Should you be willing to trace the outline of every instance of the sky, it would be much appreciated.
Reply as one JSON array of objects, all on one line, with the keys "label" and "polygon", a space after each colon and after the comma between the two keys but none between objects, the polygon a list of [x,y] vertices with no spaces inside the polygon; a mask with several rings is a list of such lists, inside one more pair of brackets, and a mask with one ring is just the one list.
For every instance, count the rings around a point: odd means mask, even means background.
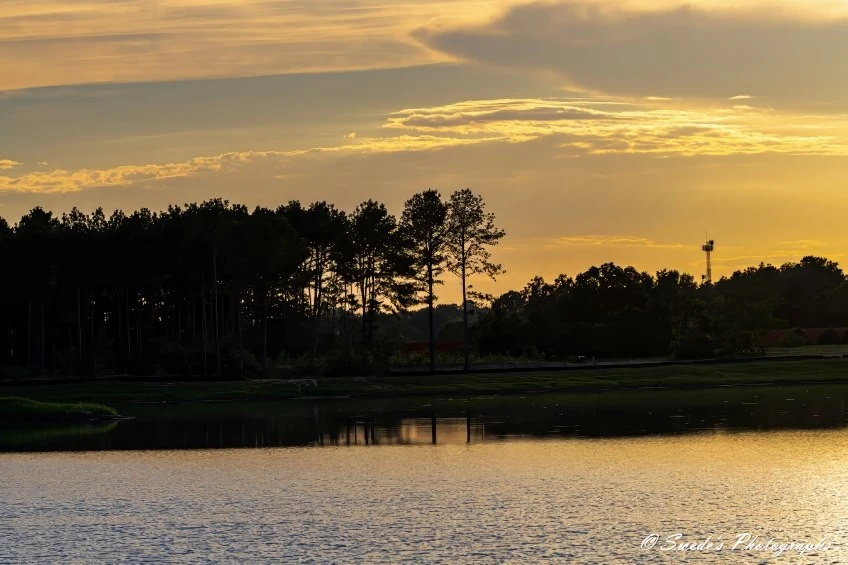
[{"label": "sky", "polygon": [[[508,271],[496,281],[474,280],[475,289],[496,294],[521,287],[537,274],[549,279],[610,261],[651,272],[668,267],[700,276],[706,267],[700,248],[706,238],[715,239],[714,277],[761,262],[779,264],[813,254],[848,262],[848,65],[848,4],[841,0],[577,1],[529,2],[518,0],[79,0],[4,0],[0,18],[0,214],[12,224],[35,205],[57,212],[150,208],[220,197],[252,206],[327,200],[348,211],[369,197],[382,201],[397,215],[411,194],[432,187],[446,195],[465,186],[482,195],[507,235],[493,255]],[[454,299],[452,284],[442,294]]]}]

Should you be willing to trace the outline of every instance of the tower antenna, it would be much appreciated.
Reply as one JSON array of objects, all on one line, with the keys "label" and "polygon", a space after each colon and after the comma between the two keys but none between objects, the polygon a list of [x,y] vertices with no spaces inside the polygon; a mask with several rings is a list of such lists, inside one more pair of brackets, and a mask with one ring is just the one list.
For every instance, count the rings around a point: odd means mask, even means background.
[{"label": "tower antenna", "polygon": [[714,249],[714,240],[707,240],[705,244],[702,247],[702,251],[705,252],[706,258],[706,273],[703,278],[703,281],[708,284],[712,283],[711,256]]}]

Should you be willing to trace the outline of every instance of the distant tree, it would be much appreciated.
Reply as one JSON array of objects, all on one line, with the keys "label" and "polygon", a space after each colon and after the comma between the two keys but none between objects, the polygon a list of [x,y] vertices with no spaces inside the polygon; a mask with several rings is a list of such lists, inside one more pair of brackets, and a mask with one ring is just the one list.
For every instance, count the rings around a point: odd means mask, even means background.
[{"label": "distant tree", "polygon": [[443,201],[438,191],[430,189],[416,194],[405,203],[400,228],[410,244],[416,280],[424,285],[425,301],[427,305],[428,317],[429,367],[431,371],[435,371],[435,346],[434,305],[436,298],[433,286],[444,283],[438,278],[442,273],[446,257],[445,252],[448,233],[448,204]]},{"label": "distant tree", "polygon": [[15,274],[21,282],[21,289],[28,299],[27,318],[27,341],[28,363],[31,367],[35,367],[39,375],[45,374],[47,358],[47,341],[50,336],[48,315],[48,309],[56,297],[57,283],[56,275],[62,258],[58,253],[54,244],[59,236],[60,222],[52,213],[37,206],[21,218],[15,229],[18,244],[18,270]]},{"label": "distant tree", "polygon": [[[652,274],[607,262],[570,277],[562,274],[551,282],[535,276],[522,288],[504,293],[484,308],[469,281],[478,272],[494,277],[503,270],[490,261],[489,251],[503,236],[478,196],[465,189],[444,202],[434,190],[412,195],[399,221],[381,204],[369,200],[348,214],[320,201],[306,206],[294,201],[275,209],[247,207],[218,199],[170,207],[160,213],[146,210],[85,213],[75,208],[60,216],[36,207],[12,226],[0,218],[0,374],[77,375],[133,374],[251,376],[301,370],[321,370],[341,375],[359,372],[361,360],[384,344],[433,339],[433,335],[464,339],[466,368],[470,342],[482,353],[565,359],[578,355],[618,357],[660,356],[707,357],[717,352],[738,352],[762,347],[764,333],[774,328],[799,328],[785,334],[791,345],[807,345],[806,328],[835,328],[819,338],[827,343],[848,339],[839,328],[848,327],[848,280],[837,263],[813,255],[779,267],[763,264],[738,271],[710,285],[696,285],[692,276],[667,269]],[[442,269],[456,273],[463,283],[463,305],[434,304]],[[395,315],[423,302],[427,307],[403,317]],[[354,344],[362,336],[361,358],[357,358]],[[309,355],[302,365],[291,358]]]},{"label": "distant tree", "polygon": [[524,355],[535,339],[536,332],[530,333],[532,329],[527,320],[527,305],[523,293],[513,290],[506,293],[495,299],[488,314],[481,319],[479,333],[479,344],[482,354],[504,354],[518,357]]},{"label": "distant tree", "polygon": [[[675,270],[659,270],[656,275],[654,285],[648,305],[652,327],[651,337],[657,350],[663,347],[671,351],[679,350],[683,342],[689,340],[689,335],[695,327],[697,335],[701,333],[697,328],[698,317],[703,308],[697,294],[698,290],[694,278],[690,275],[681,273]],[[699,344],[705,341],[699,338]]]},{"label": "distant tree", "polygon": [[337,264],[339,259],[341,241],[347,232],[347,219],[344,213],[325,201],[315,202],[305,209],[298,201],[292,201],[288,205],[278,208],[278,213],[285,217],[295,231],[303,238],[309,252],[308,260],[304,265],[304,279],[310,317],[312,321],[312,341],[311,355],[317,355],[320,338],[321,321],[327,310],[333,305],[328,296],[331,292],[334,277],[338,274]]},{"label": "distant tree", "polygon": [[464,368],[469,371],[470,365],[468,334],[468,295],[467,278],[473,275],[483,274],[493,279],[504,271],[501,265],[490,261],[491,255],[488,248],[498,244],[505,234],[503,230],[496,227],[494,214],[485,212],[485,206],[482,196],[473,193],[469,188],[454,191],[449,201],[448,228],[446,246],[446,257],[448,269],[460,277],[462,286],[463,327],[464,343]]},{"label": "distant tree", "polygon": [[269,368],[268,339],[272,302],[290,291],[292,280],[300,270],[309,253],[304,242],[284,218],[267,209],[258,208],[252,213],[247,239],[254,243],[243,252],[249,253],[251,266],[250,283],[253,289],[255,301],[261,309],[262,345],[263,370],[267,375]]},{"label": "distant tree", "polygon": [[723,350],[728,353],[753,349],[762,347],[761,338],[766,332],[783,326],[784,322],[776,316],[781,300],[779,292],[773,289],[774,278],[780,275],[772,268],[762,267],[758,269],[752,268],[744,272],[736,272],[729,278],[722,278],[715,286],[716,293],[709,304],[715,334],[719,339]]},{"label": "distant tree", "polygon": [[[782,306],[778,315],[786,320],[790,326],[806,328],[836,325],[838,321],[837,314],[846,315],[837,308],[832,296],[845,283],[845,276],[837,264],[822,257],[806,256],[797,263],[788,263],[777,269],[772,268],[777,275],[774,279],[775,285],[782,298]],[[763,281],[757,281],[758,286],[762,286]]]},{"label": "distant tree", "polygon": [[370,349],[378,315],[381,310],[404,311],[415,302],[415,284],[410,281],[414,278],[413,259],[403,234],[399,230],[396,218],[389,214],[384,204],[369,200],[357,206],[351,217],[349,235],[344,239],[347,246],[345,273],[348,279],[357,289],[361,314],[362,350]]}]

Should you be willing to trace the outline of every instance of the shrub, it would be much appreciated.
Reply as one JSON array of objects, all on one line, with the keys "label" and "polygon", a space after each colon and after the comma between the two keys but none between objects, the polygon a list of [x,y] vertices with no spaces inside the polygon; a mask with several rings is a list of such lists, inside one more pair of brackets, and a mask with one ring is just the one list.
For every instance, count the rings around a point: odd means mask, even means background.
[{"label": "shrub", "polygon": [[319,376],[321,369],[320,360],[309,355],[291,356],[282,351],[278,358],[269,362],[269,370],[271,375],[276,377],[297,378]]},{"label": "shrub", "polygon": [[324,359],[322,371],[322,375],[326,377],[334,377],[361,376],[365,371],[364,363],[361,356],[344,352],[336,352]]},{"label": "shrub", "polygon": [[795,331],[787,333],[785,336],[784,345],[786,347],[800,347],[808,345],[809,343],[808,339],[805,333],[801,329],[796,329]]},{"label": "shrub", "polygon": [[329,377],[362,376],[385,376],[389,370],[389,357],[386,351],[377,348],[370,352],[347,353],[341,352],[331,355],[324,361],[322,375]]},{"label": "shrub", "polygon": [[832,345],[841,344],[843,340],[837,331],[833,329],[829,329],[822,333],[818,340],[818,345]]},{"label": "shrub", "polygon": [[674,353],[674,358],[679,359],[693,359],[710,358],[715,355],[715,344],[713,340],[709,335],[702,333],[696,334],[683,337],[679,343]]},{"label": "shrub", "polygon": [[0,380],[22,380],[31,378],[31,369],[25,366],[18,366],[14,367],[4,367],[0,368]]}]

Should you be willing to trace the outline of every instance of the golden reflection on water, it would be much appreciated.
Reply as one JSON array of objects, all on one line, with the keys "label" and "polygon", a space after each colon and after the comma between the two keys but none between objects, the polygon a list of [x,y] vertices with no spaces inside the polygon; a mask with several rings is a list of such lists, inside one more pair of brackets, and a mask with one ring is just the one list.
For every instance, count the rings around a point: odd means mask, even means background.
[{"label": "golden reflection on water", "polygon": [[415,446],[385,445],[382,437],[368,447],[280,448],[266,449],[25,454],[0,454],[0,562],[111,562],[127,556],[134,561],[201,561],[288,562],[311,558],[320,562],[534,562],[539,561],[615,563],[683,561],[682,555],[639,548],[648,533],[664,536],[679,532],[695,542],[711,535],[731,537],[746,532],[788,541],[832,539],[832,549],[799,559],[797,555],[690,552],[684,557],[690,562],[848,563],[848,430],[756,433],[725,433],[622,439],[555,439],[467,444],[465,419],[437,428],[439,446],[428,445],[428,421],[409,420],[394,439]]},{"label": "golden reflection on water", "polygon": [[409,445],[433,443],[442,444],[456,444],[482,441],[485,436],[483,423],[470,418],[443,418],[407,418],[400,420],[397,425],[390,426],[378,425],[372,420],[352,420],[334,437],[323,435],[321,441],[325,445],[335,443],[341,445]]}]

